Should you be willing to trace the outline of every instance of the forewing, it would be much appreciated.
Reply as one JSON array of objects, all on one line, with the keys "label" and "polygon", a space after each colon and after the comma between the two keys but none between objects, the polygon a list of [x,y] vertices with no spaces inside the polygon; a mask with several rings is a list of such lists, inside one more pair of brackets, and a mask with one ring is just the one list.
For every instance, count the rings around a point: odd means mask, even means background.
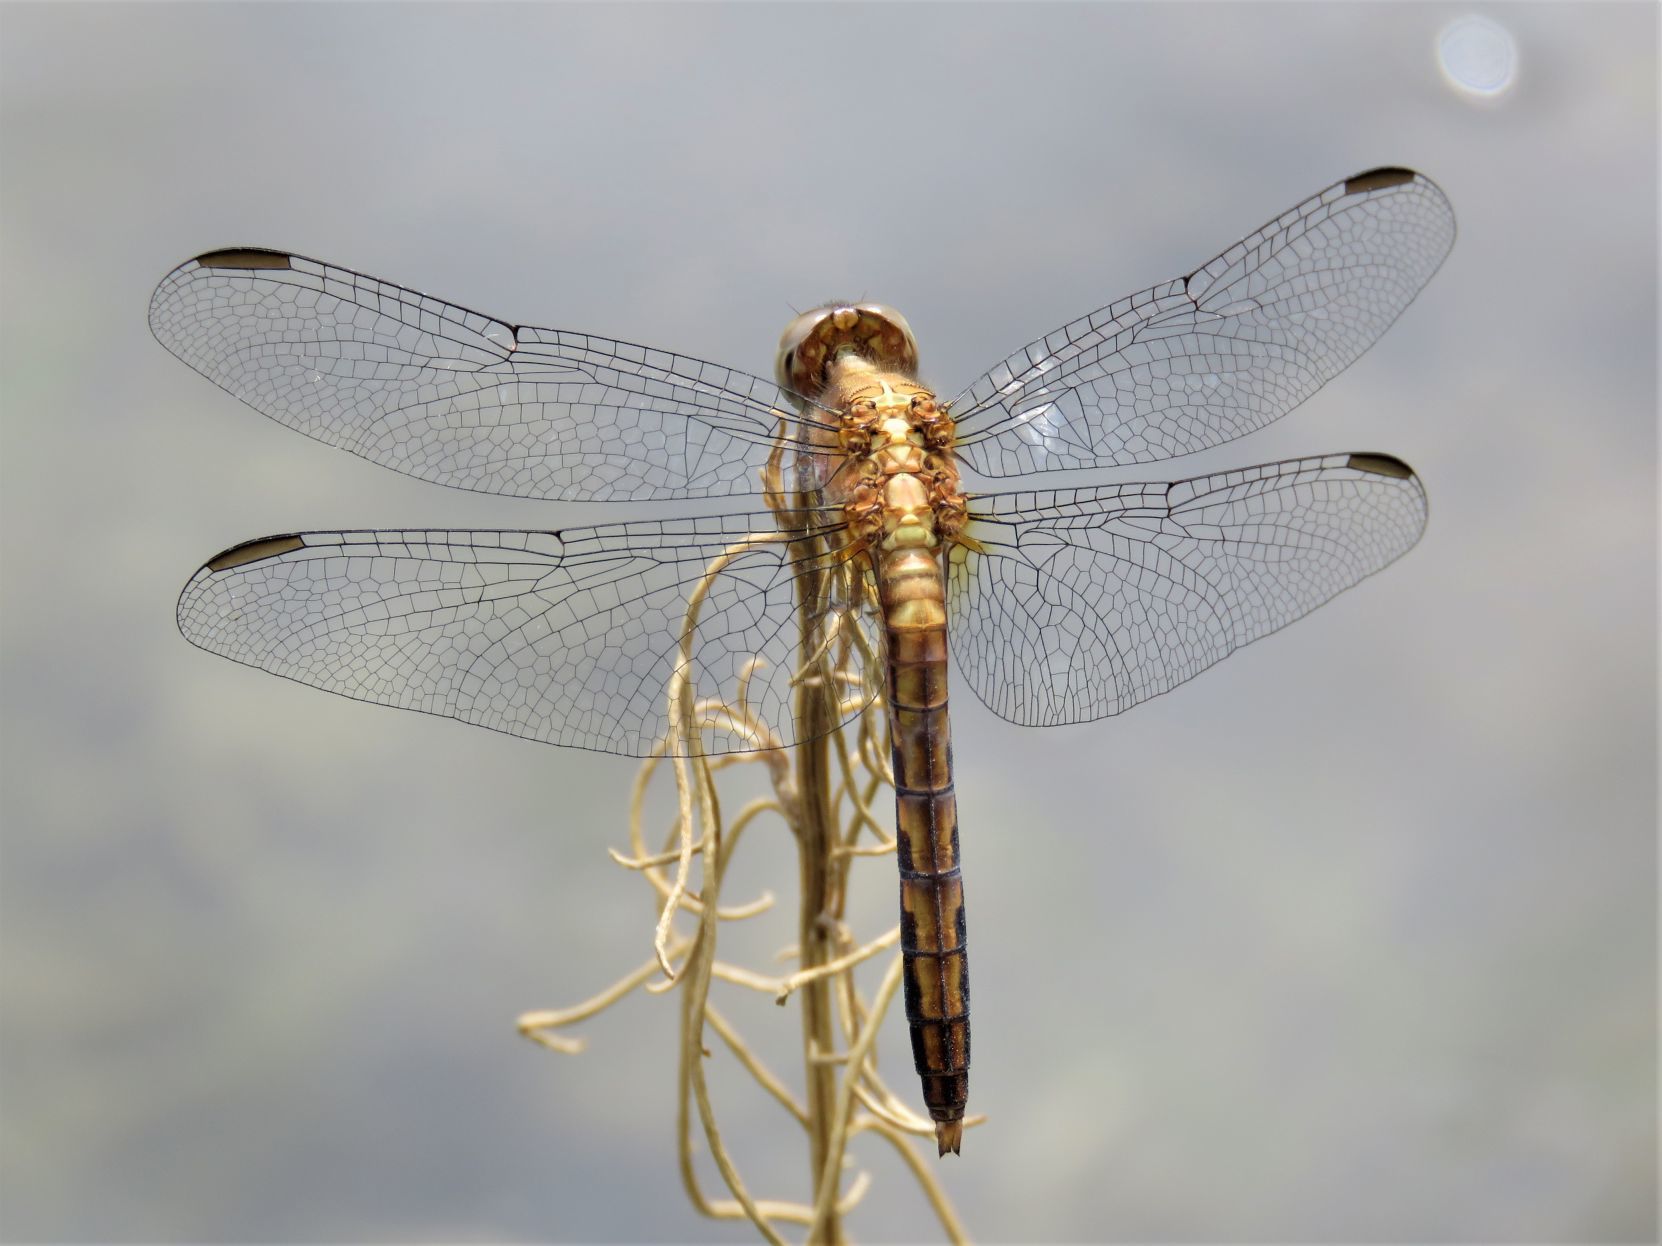
[{"label": "forewing", "polygon": [[[178,603],[178,626],[192,643],[233,660],[355,699],[442,715],[546,743],[635,756],[647,755],[669,739],[671,678],[687,675],[701,703],[702,752],[713,754],[796,743],[791,680],[798,667],[799,612],[794,583],[804,570],[844,573],[851,565],[780,542],[769,512],[542,532],[373,531],[301,533],[248,542],[209,561],[188,582]],[[816,615],[844,617],[872,652],[882,644],[859,590],[821,595]],[[686,661],[681,650],[690,602],[697,594],[699,607]],[[868,682],[849,691],[849,713],[875,689]]]},{"label": "forewing", "polygon": [[973,499],[970,533],[986,553],[955,547],[949,591],[949,629],[957,667],[978,696],[997,714],[1020,725],[1060,725],[1110,716],[1177,686],[1243,645],[1281,628],[1399,557],[1417,541],[1427,518],[1425,491],[1408,466],[1385,455],[1352,454],[1280,462],[1182,481],[992,495]]},{"label": "forewing", "polygon": [[1000,476],[1161,460],[1227,442],[1282,417],[1358,357],[1392,324],[1441,264],[1456,236],[1452,209],[1436,184],[1406,169],[1377,169],[1335,184],[1283,214],[1195,271],[1095,311],[1019,351],[979,379],[954,401],[961,455],[978,473]]},{"label": "forewing", "polygon": [[821,466],[795,455],[833,438],[813,418],[796,416],[790,397],[769,382],[715,364],[587,334],[518,326],[342,268],[283,252],[242,249],[206,253],[174,269],[154,291],[148,319],[158,340],[187,364],[262,413],[295,430],[416,478],[474,491],[542,499],[609,500],[762,494],[760,473],[783,429],[787,472]]}]

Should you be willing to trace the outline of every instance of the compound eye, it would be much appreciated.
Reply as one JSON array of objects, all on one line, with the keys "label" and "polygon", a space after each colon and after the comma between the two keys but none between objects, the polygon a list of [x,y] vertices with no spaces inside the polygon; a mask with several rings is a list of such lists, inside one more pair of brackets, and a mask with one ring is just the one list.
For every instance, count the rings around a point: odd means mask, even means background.
[{"label": "compound eye", "polygon": [[918,369],[918,351],[916,339],[904,317],[895,309],[885,304],[863,303],[856,307],[868,334],[866,354],[880,367],[915,377]]},{"label": "compound eye", "polygon": [[776,380],[785,389],[809,397],[815,396],[810,392],[816,379],[803,376],[799,349],[832,310],[822,307],[797,316],[786,327],[782,333],[776,358]]}]

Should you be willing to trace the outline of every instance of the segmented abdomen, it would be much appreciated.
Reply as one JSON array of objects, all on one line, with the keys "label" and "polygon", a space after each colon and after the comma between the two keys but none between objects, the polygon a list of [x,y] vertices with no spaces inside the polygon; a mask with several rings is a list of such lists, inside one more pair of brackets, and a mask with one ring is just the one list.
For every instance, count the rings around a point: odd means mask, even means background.
[{"label": "segmented abdomen", "polygon": [[964,911],[949,730],[946,663],[947,638],[941,565],[932,550],[914,548],[880,552],[877,561],[879,596],[886,624],[893,764],[897,795],[897,854],[900,871],[901,925],[905,1001],[915,1064],[937,1132],[939,1152],[958,1151],[967,1094],[970,1049],[969,996]]}]

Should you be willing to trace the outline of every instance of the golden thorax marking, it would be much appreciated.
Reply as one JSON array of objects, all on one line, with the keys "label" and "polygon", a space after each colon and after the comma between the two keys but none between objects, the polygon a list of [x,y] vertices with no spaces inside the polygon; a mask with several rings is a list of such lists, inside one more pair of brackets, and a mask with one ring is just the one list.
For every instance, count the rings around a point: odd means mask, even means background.
[{"label": "golden thorax marking", "polygon": [[836,359],[828,392],[842,412],[838,441],[844,453],[856,460],[855,482],[844,505],[856,549],[939,551],[944,544],[957,540],[965,518],[965,502],[958,488],[958,471],[952,453],[953,425],[931,391],[904,376],[880,371],[870,361],[849,354]]}]

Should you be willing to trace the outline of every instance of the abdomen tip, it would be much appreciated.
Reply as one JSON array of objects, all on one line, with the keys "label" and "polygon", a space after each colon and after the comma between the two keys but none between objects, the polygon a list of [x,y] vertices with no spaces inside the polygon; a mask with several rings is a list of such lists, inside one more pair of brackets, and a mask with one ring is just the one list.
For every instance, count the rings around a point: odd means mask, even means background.
[{"label": "abdomen tip", "polygon": [[962,1119],[953,1121],[935,1121],[938,1146],[938,1156],[944,1157],[949,1151],[954,1154],[959,1154],[963,1128]]}]

